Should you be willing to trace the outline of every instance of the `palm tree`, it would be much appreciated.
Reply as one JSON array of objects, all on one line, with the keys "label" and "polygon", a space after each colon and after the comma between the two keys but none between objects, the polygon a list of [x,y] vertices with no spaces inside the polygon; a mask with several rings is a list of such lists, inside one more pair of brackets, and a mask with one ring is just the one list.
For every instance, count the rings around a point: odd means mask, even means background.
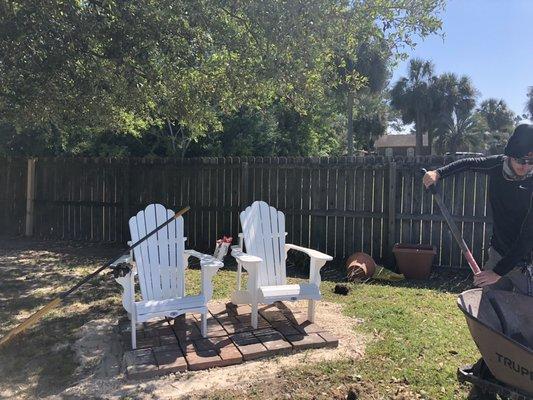
[{"label": "palm tree", "polygon": [[488,128],[491,132],[508,132],[512,130],[514,123],[515,114],[508,107],[505,101],[501,99],[490,98],[481,102],[478,112],[483,117],[487,124]]},{"label": "palm tree", "polygon": [[453,73],[445,73],[433,79],[432,89],[433,115],[432,122],[430,127],[431,135],[436,137],[437,147],[441,151],[446,148],[451,152],[457,151],[458,147],[463,144],[471,144],[475,141],[471,134],[473,135],[476,121],[473,117],[473,113],[476,103],[476,98],[478,94],[470,79],[466,76],[459,77]]},{"label": "palm tree", "polygon": [[[360,103],[368,103],[368,98],[379,97],[386,86],[389,75],[389,68],[388,61],[390,56],[390,52],[384,43],[376,42],[377,43],[365,42],[358,46],[354,54],[344,54],[339,58],[343,61],[340,62],[341,67],[338,72],[345,82],[341,89],[346,92],[347,128],[347,152],[349,156],[353,155],[354,143],[354,108]],[[352,79],[356,76],[361,78],[366,82],[358,87],[358,80]],[[360,118],[356,114],[355,119]]]},{"label": "palm tree", "polygon": [[433,107],[431,86],[434,78],[434,67],[433,63],[419,59],[412,59],[409,65],[408,76],[400,79],[393,87],[391,91],[391,107],[401,112],[402,121],[406,124],[415,123],[416,144],[415,154],[419,156],[422,152],[423,140],[423,135],[428,133],[431,117]]},{"label": "palm tree", "polygon": [[477,124],[477,130],[484,135],[483,145],[484,149],[490,154],[500,154],[503,150],[506,143],[513,129],[515,122],[523,118],[515,115],[508,107],[504,100],[500,99],[490,98],[483,101],[476,111]]},{"label": "palm tree", "polygon": [[473,147],[478,145],[482,142],[483,138],[479,131],[475,129],[476,127],[475,119],[473,115],[462,114],[454,109],[450,115],[443,116],[437,129],[438,135],[435,142],[437,149],[443,152],[447,149],[452,154],[458,151],[459,148],[463,146],[467,146],[469,150]]}]

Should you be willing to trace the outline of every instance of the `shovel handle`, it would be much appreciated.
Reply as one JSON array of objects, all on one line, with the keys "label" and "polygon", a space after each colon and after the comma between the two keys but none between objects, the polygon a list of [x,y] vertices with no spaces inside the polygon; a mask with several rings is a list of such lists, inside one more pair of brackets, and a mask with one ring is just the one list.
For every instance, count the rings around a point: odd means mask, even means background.
[{"label": "shovel handle", "polygon": [[10,341],[16,336],[33,325],[42,318],[42,317],[60,304],[62,300],[60,297],[57,297],[28,318],[16,327],[10,331],[7,335],[0,339],[0,347],[1,347]]},{"label": "shovel handle", "polygon": [[[471,252],[468,247],[461,234],[448,209],[442,200],[440,195],[438,193],[436,186],[433,184],[427,188],[433,195],[439,207],[444,218],[447,223],[454,238],[461,249],[462,253],[466,259],[473,273],[476,274],[480,273],[481,271]],[[424,174],[428,172],[425,168],[420,169]]]}]

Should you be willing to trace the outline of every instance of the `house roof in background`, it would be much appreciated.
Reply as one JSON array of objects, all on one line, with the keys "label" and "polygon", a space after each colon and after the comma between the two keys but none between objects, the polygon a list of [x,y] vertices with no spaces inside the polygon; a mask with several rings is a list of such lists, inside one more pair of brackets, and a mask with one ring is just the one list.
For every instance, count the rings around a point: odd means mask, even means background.
[{"label": "house roof in background", "polygon": [[[374,144],[375,148],[402,147],[416,147],[416,140],[415,135],[411,134],[390,134],[388,135],[384,135],[377,139]],[[424,134],[423,139],[423,146],[428,146],[428,136]]]}]

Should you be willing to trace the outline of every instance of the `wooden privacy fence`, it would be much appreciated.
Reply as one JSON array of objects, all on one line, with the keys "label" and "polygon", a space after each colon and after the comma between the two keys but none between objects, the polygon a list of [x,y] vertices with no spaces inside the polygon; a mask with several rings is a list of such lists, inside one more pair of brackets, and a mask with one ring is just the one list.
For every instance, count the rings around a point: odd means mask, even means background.
[{"label": "wooden privacy fence", "polygon": [[0,235],[20,235],[24,233],[25,216],[26,208],[27,172],[26,168],[27,162],[25,158],[0,158]]},{"label": "wooden privacy fence", "polygon": [[[239,230],[238,214],[241,210],[255,200],[263,200],[285,213],[289,242],[318,249],[341,259],[357,251],[365,251],[378,260],[390,256],[392,245],[397,242],[433,244],[439,250],[434,264],[455,267],[467,267],[431,195],[422,189],[420,167],[433,168],[454,160],[449,157],[427,157],[412,159],[372,157],[330,158],[294,158],[231,157],[178,160],[162,159],[43,158],[35,160],[0,159],[0,181],[4,188],[1,198],[0,226],[6,234],[21,234],[25,230],[39,238],[125,243],[129,238],[127,219],[150,203],[158,202],[175,210],[187,205],[192,207],[185,217],[185,228],[189,247],[212,252],[216,239],[224,234],[236,237]],[[487,177],[481,174],[468,172],[442,181],[441,190],[445,202],[450,208],[477,260],[483,263],[491,229],[487,193]]]}]

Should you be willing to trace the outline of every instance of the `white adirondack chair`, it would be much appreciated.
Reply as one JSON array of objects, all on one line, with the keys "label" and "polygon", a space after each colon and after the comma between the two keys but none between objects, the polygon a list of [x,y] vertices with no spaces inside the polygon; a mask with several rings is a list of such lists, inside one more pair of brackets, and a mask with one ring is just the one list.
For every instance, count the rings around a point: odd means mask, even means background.
[{"label": "white adirondack chair", "polygon": [[[332,260],[331,256],[318,251],[290,244],[285,244],[285,217],[283,213],[261,201],[257,201],[240,213],[240,220],[243,231],[239,246],[232,246],[232,255],[236,258],[238,265],[237,290],[233,293],[231,301],[235,304],[251,304],[252,309],[251,320],[253,328],[257,328],[258,318],[258,303],[271,304],[277,301],[309,300],[308,307],[308,319],[313,323],[315,312],[315,302],[321,298],[320,289],[321,278],[320,269],[328,261]],[[286,264],[287,252],[292,249],[303,252],[310,257],[310,274],[308,283],[288,285],[286,281]],[[241,290],[241,281],[242,267],[248,272],[248,280],[246,289]],[[246,248],[246,254],[242,249],[242,237]]]},{"label": "white adirondack chair", "polygon": [[[116,279],[123,288],[123,305],[128,313],[131,320],[131,332],[132,348],[136,349],[136,324],[144,322],[157,317],[176,317],[182,314],[195,312],[202,314],[201,333],[205,338],[207,330],[207,303],[211,299],[213,290],[212,279],[223,263],[211,256],[191,250],[185,250],[184,245],[183,217],[180,216],[135,248],[132,255],[135,261],[135,267],[127,276]],[[133,244],[173,216],[175,212],[159,204],[149,204],[146,209],[140,211],[129,220],[129,226]],[[197,295],[185,295],[185,269],[191,256],[200,259],[201,273],[201,292]],[[136,300],[135,289],[135,274],[140,287],[140,298]]]}]

